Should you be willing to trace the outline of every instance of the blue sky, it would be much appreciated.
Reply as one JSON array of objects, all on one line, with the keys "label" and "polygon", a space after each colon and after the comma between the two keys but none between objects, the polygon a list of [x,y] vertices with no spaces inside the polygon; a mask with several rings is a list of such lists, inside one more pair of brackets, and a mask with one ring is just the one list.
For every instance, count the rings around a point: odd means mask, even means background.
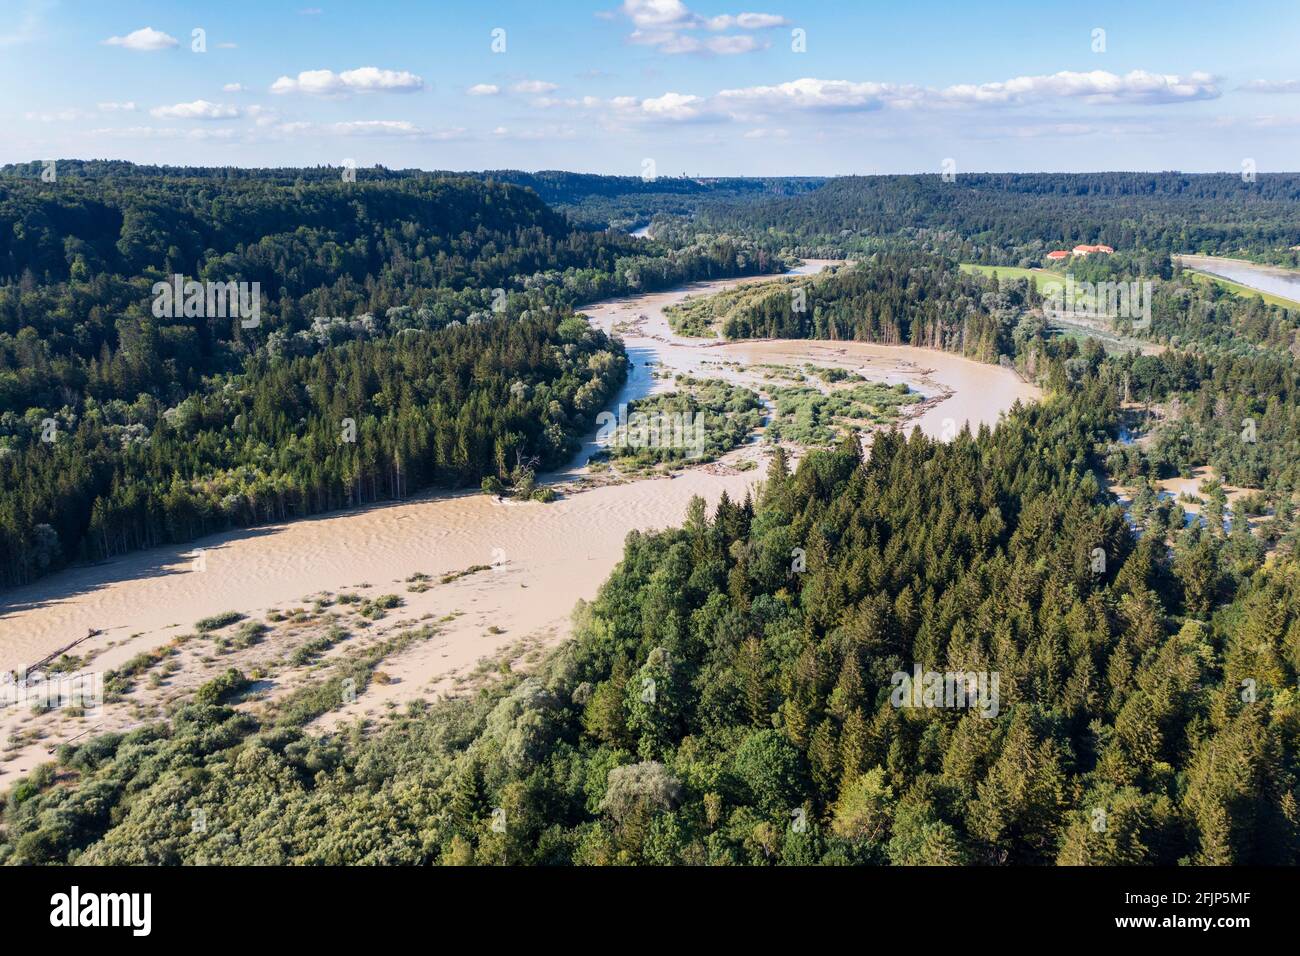
[{"label": "blue sky", "polygon": [[658,175],[812,175],[921,171],[1033,170],[1162,169],[1239,171],[1246,160],[1263,172],[1300,167],[1300,6],[1293,1],[1230,4],[1203,2],[877,2],[873,0],[441,0],[331,3],[327,0],[191,3],[0,0],[0,162],[69,157],[203,165],[373,165],[448,169],[549,168],[636,175],[652,160]]}]

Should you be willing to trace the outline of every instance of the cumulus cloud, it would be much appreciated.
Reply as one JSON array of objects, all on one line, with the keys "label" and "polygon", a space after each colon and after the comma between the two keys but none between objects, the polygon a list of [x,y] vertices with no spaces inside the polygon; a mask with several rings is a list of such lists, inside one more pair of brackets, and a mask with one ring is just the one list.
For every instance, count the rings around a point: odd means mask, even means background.
[{"label": "cumulus cloud", "polygon": [[336,73],[327,69],[300,72],[296,78],[282,76],[273,83],[270,89],[274,94],[300,93],[326,96],[353,93],[390,92],[413,92],[423,89],[425,85],[422,78],[410,72],[381,69],[370,66]]},{"label": "cumulus cloud", "polygon": [[148,26],[134,31],[124,36],[113,36],[103,41],[105,45],[121,47],[140,52],[156,51],[178,46],[178,39]]},{"label": "cumulus cloud", "polygon": [[238,93],[246,91],[244,87],[241,83],[235,82],[226,84],[223,87],[223,92],[232,93]]},{"label": "cumulus cloud", "polygon": [[799,109],[833,111],[856,111],[880,109],[888,98],[901,97],[913,88],[870,82],[859,82],[804,78],[780,84],[723,90],[716,95],[716,99],[727,111],[768,111],[784,109]]},{"label": "cumulus cloud", "polygon": [[567,107],[586,111],[616,122],[746,122],[754,125],[751,139],[786,135],[785,127],[769,124],[773,118],[836,113],[865,113],[875,111],[932,111],[1013,109],[1018,106],[1073,100],[1096,105],[1121,104],[1150,105],[1210,99],[1221,95],[1213,77],[1202,72],[1181,76],[1134,71],[1122,76],[1098,71],[1019,77],[995,83],[955,85],[943,88],[868,81],[831,80],[807,77],[778,84],[724,89],[707,96],[675,91],[650,98],[620,96],[607,99],[589,96],[563,99],[541,97],[533,101],[537,107]]},{"label": "cumulus cloud", "polygon": [[1098,70],[1087,72],[1064,71],[1049,75],[1019,77],[1003,82],[950,86],[938,93],[940,102],[958,104],[1005,103],[1051,98],[1079,98],[1098,103],[1165,103],[1216,98],[1221,95],[1214,76],[1203,72],[1194,72],[1185,76],[1135,70],[1123,75]]},{"label": "cumulus cloud", "polygon": [[742,13],[738,15],[722,15],[710,18],[706,22],[707,27],[713,30],[740,29],[755,30],[771,28],[787,25],[788,21],[783,17],[769,14],[747,13]]},{"label": "cumulus cloud", "polygon": [[977,84],[960,84],[938,89],[902,84],[804,78],[775,85],[721,90],[713,99],[719,107],[733,115],[748,115],[785,110],[836,111],[871,111],[887,107],[900,109],[1005,106],[1055,99],[1078,99],[1095,104],[1159,104],[1211,99],[1222,95],[1212,75],[1198,72],[1185,76],[1149,73],[1137,69],[1123,76],[1099,70],[1086,73],[1064,72],[1049,75],[1017,77],[1006,81]]},{"label": "cumulus cloud", "polygon": [[241,115],[237,107],[220,104],[200,99],[190,102],[158,107],[151,110],[151,115],[157,118],[211,120],[233,119]]},{"label": "cumulus cloud", "polygon": [[137,108],[136,103],[132,101],[126,101],[124,102],[102,102],[97,104],[98,110],[102,112],[134,112]]},{"label": "cumulus cloud", "polygon": [[694,13],[680,0],[624,0],[621,11],[632,23],[634,30],[628,37],[629,42],[653,47],[664,54],[711,53],[721,55],[734,55],[766,48],[769,44],[745,33],[709,36],[700,33],[719,33],[730,30],[757,31],[787,25],[785,17],[773,14],[748,12],[707,17]]},{"label": "cumulus cloud", "polygon": [[490,96],[500,94],[500,89],[497,85],[481,83],[472,86],[467,89],[467,94],[473,96]]},{"label": "cumulus cloud", "polygon": [[668,92],[659,97],[642,100],[640,104],[641,111],[651,118],[675,120],[692,120],[702,118],[706,100],[698,96]]}]

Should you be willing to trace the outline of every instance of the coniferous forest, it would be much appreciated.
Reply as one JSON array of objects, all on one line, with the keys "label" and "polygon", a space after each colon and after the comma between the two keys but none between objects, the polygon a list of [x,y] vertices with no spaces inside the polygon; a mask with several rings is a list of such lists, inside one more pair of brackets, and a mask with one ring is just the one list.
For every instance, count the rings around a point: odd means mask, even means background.
[{"label": "coniferous forest", "polygon": [[[409,495],[426,488],[476,486],[488,475],[507,479],[521,458],[548,468],[561,464],[624,377],[620,347],[573,318],[573,305],[603,296],[780,268],[780,260],[742,240],[716,236],[669,250],[616,232],[577,227],[527,189],[486,179],[431,175],[387,177],[363,170],[356,183],[341,182],[337,171],[164,170],[111,163],[67,163],[57,191],[40,182],[38,167],[8,167],[0,177],[0,585],[21,584],[75,560],[99,560],[143,547],[188,541],[205,533]],[[262,302],[256,327],[234,317],[156,318],[152,286],[177,274],[200,281],[258,283]]]},{"label": "coniferous forest", "polygon": [[[1091,462],[1115,417],[1118,398],[1104,368],[1095,368],[1075,392],[948,444],[886,433],[863,461],[855,442],[807,457],[792,474],[778,455],[757,500],[693,506],[681,529],[629,537],[622,562],[594,603],[578,610],[578,634],[538,671],[487,695],[415,709],[374,737],[320,737],[291,719],[264,723],[228,706],[219,688],[158,724],[65,749],[59,763],[80,782],[67,788],[40,774],[13,789],[5,816],[9,862],[154,863],[580,863],[1208,864],[1297,862],[1297,714],[1292,693],[1300,660],[1297,571],[1293,558],[1237,576],[1202,548],[1170,561],[1151,536],[1134,542],[1119,509],[1106,503]],[[924,668],[998,671],[1002,680],[1000,713],[991,721],[974,712],[892,706],[890,674],[916,662]],[[226,824],[217,840],[191,832],[190,806],[221,806]],[[1097,545],[1115,556],[1101,576],[1088,563]],[[1249,674],[1259,697],[1245,704],[1236,689]],[[807,549],[806,569],[790,571],[794,547]],[[653,707],[643,697],[647,680],[657,689]]]},{"label": "coniferous forest", "polygon": [[[267,711],[240,707],[249,678],[232,667],[160,721],[71,743],[9,790],[0,820],[0,860],[10,863],[757,864],[1300,864],[1300,532],[1296,520],[1296,311],[1195,281],[1170,264],[1170,249],[1211,245],[1204,217],[1219,216],[1221,242],[1295,243],[1293,176],[1270,181],[1255,205],[1237,205],[1209,180],[1096,176],[986,177],[955,204],[906,177],[726,189],[681,214],[660,206],[651,243],[595,228],[620,188],[611,182],[584,224],[496,177],[383,175],[349,186],[286,170],[233,174],[88,165],[72,188],[49,197],[14,171],[0,181],[0,378],[4,455],[0,479],[6,583],[161,542],[510,475],[521,455],[558,465],[625,376],[624,348],[579,316],[592,298],[706,278],[776,271],[801,251],[841,247],[846,195],[913,230],[830,274],[772,284],[701,308],[727,337],[816,338],[919,345],[1007,366],[1043,388],[1043,399],[946,442],[899,430],[878,432],[865,453],[856,433],[791,461],[778,446],[753,496],[692,503],[679,528],[629,534],[617,568],[575,615],[573,639],[470,696],[411,704],[380,727],[321,734],[310,723],[336,705],[341,685],[377,682],[381,656],[348,660]],[[1050,325],[1032,281],[967,274],[959,264],[1068,235],[1135,246],[1128,270],[1162,279],[1149,329],[1123,328],[1151,348],[1117,349]],[[155,321],[148,308],[151,283],[169,274],[247,276],[269,290],[260,324]],[[1256,492],[1268,525],[1190,519],[1151,485],[1203,465]],[[914,671],[998,674],[995,713],[899,697],[897,675]],[[1120,238],[1098,228],[1116,195],[1148,215]],[[220,828],[194,830],[195,807],[222,807]],[[1129,507],[1114,492],[1120,481],[1141,485]],[[40,440],[50,417],[59,439]]]}]

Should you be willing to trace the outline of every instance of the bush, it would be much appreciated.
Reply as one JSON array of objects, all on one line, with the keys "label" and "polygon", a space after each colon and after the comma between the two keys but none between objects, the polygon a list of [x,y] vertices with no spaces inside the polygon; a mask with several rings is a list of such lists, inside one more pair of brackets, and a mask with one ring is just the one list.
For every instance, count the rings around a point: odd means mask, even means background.
[{"label": "bush", "polygon": [[223,702],[247,688],[251,682],[242,672],[235,668],[229,668],[225,673],[200,686],[195,695],[195,703],[202,705],[215,705]]},{"label": "bush", "polygon": [[234,611],[228,611],[202,619],[195,624],[196,630],[202,633],[218,630],[243,619],[244,615]]}]

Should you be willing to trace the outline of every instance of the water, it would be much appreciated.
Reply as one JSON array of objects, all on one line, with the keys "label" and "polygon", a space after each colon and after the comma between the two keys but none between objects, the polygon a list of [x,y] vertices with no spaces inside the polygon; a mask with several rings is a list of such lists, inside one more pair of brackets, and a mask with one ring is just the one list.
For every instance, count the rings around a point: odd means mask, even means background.
[{"label": "water", "polygon": [[1300,272],[1233,259],[1205,256],[1187,255],[1177,257],[1181,264],[1220,277],[1261,292],[1279,296],[1300,304]]}]

